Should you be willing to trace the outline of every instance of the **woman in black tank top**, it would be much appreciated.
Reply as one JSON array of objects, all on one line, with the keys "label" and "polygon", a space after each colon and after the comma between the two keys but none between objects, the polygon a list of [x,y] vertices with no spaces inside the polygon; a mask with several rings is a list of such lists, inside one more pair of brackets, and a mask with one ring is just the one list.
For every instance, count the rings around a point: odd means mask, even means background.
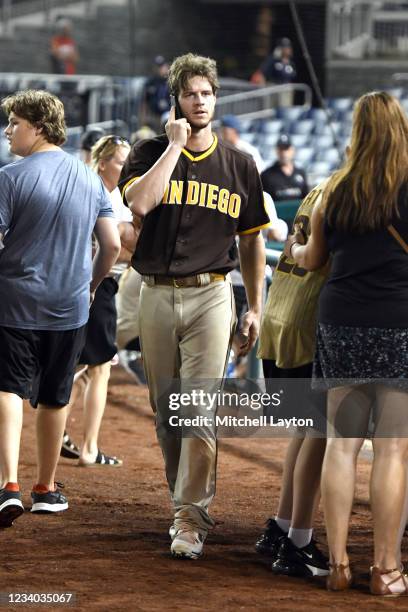
[{"label": "woman in black tank top", "polygon": [[314,386],[328,388],[328,439],[322,477],[322,492],[331,564],[326,587],[331,590],[343,590],[349,586],[352,579],[346,547],[349,521],[353,501],[356,458],[365,438],[372,435],[374,454],[370,488],[374,527],[374,564],[371,569],[370,590],[375,595],[408,595],[408,581],[401,571],[400,545],[405,519],[408,442],[408,120],[399,102],[386,92],[373,92],[360,97],[355,107],[350,151],[344,166],[332,176],[328,183],[322,205],[315,208],[312,218],[312,232],[306,246],[300,232],[290,236],[285,247],[286,254],[302,267],[311,270],[318,269],[331,257],[331,272],[320,297],[316,353],[314,367]]}]

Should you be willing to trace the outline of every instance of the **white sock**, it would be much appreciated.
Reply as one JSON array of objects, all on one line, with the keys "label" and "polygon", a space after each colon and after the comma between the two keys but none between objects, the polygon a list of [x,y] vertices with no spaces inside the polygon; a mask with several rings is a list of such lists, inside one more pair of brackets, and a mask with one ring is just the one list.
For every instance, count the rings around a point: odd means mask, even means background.
[{"label": "white sock", "polygon": [[313,529],[298,529],[290,527],[288,535],[289,538],[296,547],[301,548],[307,546],[310,542],[312,537]]},{"label": "white sock", "polygon": [[277,516],[276,515],[275,520],[276,522],[281,529],[286,533],[288,533],[290,528],[290,520],[280,518]]}]

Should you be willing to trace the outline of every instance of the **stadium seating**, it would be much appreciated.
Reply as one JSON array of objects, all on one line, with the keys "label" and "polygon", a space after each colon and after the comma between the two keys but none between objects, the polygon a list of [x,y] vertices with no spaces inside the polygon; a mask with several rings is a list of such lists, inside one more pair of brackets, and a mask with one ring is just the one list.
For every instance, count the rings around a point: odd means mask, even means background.
[{"label": "stadium seating", "polygon": [[[295,162],[303,168],[308,175],[311,187],[323,180],[342,164],[344,157],[345,150],[350,141],[354,99],[345,97],[326,100],[327,111],[321,108],[312,108],[308,110],[296,106],[274,109],[270,119],[245,120],[245,131],[240,136],[258,148],[268,166],[276,161],[276,144],[282,134],[288,134],[296,150]],[[400,101],[408,113],[408,97]],[[403,95],[402,87],[397,93]]]},{"label": "stadium seating", "polygon": [[301,147],[296,150],[295,159],[297,164],[298,164],[304,168],[307,168],[308,164],[312,162],[315,156],[315,149],[312,147]]},{"label": "stadium seating", "polygon": [[[271,109],[270,117],[266,119],[242,119],[241,123],[242,129],[241,137],[258,148],[266,163],[270,165],[276,161],[276,144],[282,134],[288,134],[296,151],[295,159],[297,164],[301,165],[307,172],[311,187],[320,182],[342,164],[345,150],[350,141],[354,99],[345,97],[326,100],[328,113],[322,108],[313,108],[306,110],[300,106]],[[7,141],[1,132],[0,137],[0,166],[10,162]],[[404,109],[408,114],[408,96],[402,86],[389,90],[391,94],[398,96]],[[73,152],[79,147],[80,133],[70,134],[66,149]],[[328,122],[328,114],[331,119],[331,126]]]}]

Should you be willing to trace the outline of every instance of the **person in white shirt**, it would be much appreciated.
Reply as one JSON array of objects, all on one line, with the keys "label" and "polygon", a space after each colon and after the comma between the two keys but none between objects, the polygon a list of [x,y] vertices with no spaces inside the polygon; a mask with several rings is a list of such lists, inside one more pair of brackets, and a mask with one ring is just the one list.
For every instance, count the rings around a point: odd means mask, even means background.
[{"label": "person in white shirt", "polygon": [[265,169],[266,164],[257,148],[244,140],[240,136],[241,128],[241,124],[238,118],[235,115],[229,114],[224,116],[221,118],[220,129],[220,135],[223,140],[231,144],[241,151],[245,152],[252,156],[256,164],[259,174]]},{"label": "person in white shirt", "polygon": [[[137,224],[133,222],[132,214],[122,201],[117,185],[121,170],[130,150],[130,145],[126,140],[114,135],[105,135],[92,146],[91,164],[94,170],[98,173],[111,196],[113,213],[117,224],[121,241],[121,251],[118,259],[96,292],[94,301],[91,307],[87,330],[85,346],[79,359],[79,363],[84,366],[77,374],[70,405],[72,405],[81,389],[81,385],[85,385],[83,407],[83,443],[80,450],[70,456],[62,452],[63,456],[73,458],[78,457],[78,464],[83,467],[106,465],[117,467],[123,464],[121,460],[101,452],[98,446],[98,436],[106,404],[107,388],[110,375],[111,361],[117,352],[116,341],[116,314],[115,298],[118,288],[118,280],[122,272],[126,270],[135,247],[139,229]],[[64,435],[64,443],[73,445],[67,433]]]}]

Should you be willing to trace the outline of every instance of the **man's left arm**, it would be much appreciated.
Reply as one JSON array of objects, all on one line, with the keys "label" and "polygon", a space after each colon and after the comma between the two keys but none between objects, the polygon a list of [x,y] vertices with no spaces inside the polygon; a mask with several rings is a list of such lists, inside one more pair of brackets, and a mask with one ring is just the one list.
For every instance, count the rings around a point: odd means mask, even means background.
[{"label": "man's left arm", "polygon": [[240,346],[240,355],[246,355],[254,346],[259,334],[260,319],[262,307],[262,297],[265,269],[266,261],[264,240],[261,232],[257,232],[241,235],[239,239],[239,250],[241,271],[246,291],[247,299],[249,308],[242,321],[242,334],[248,339]]},{"label": "man's left arm", "polygon": [[3,238],[5,234],[10,227],[12,221],[14,210],[15,192],[15,188],[14,184],[8,176],[4,172],[0,172],[0,250],[4,248]]}]

